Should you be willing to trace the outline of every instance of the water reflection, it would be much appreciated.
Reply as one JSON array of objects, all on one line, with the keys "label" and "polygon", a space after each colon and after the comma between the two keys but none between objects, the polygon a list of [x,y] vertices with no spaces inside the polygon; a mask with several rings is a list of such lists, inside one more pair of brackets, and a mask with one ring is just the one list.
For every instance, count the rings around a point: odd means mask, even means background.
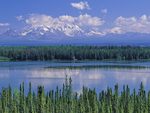
[{"label": "water reflection", "polygon": [[27,64],[24,68],[20,67],[21,68],[13,66],[13,68],[12,68],[5,66],[5,69],[4,67],[0,67],[0,86],[3,87],[8,86],[9,84],[14,87],[19,87],[19,84],[23,82],[23,80],[28,88],[28,82],[32,82],[32,84],[35,91],[38,85],[44,85],[46,90],[53,89],[57,87],[55,86],[60,86],[60,88],[65,81],[66,74],[67,75],[73,79],[73,89],[76,91],[80,91],[84,85],[90,88],[96,88],[97,91],[104,89],[108,87],[112,87],[117,83],[118,83],[121,89],[124,84],[128,84],[132,89],[134,88],[138,89],[139,87],[140,82],[143,82],[145,86],[146,90],[149,90],[150,80],[150,68],[143,68],[139,69],[135,68],[89,68],[46,68],[35,66],[33,65],[34,68],[29,68]]}]

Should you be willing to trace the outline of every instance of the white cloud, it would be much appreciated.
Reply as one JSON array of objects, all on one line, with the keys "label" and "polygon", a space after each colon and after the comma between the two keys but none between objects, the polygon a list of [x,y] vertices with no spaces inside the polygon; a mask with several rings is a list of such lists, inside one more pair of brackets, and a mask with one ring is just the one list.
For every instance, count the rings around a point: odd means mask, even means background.
[{"label": "white cloud", "polygon": [[114,27],[112,28],[107,30],[106,33],[118,34],[122,34],[123,32],[121,28],[119,27]]},{"label": "white cloud", "polygon": [[3,27],[11,25],[8,23],[0,23],[0,27]]},{"label": "white cloud", "polygon": [[90,7],[88,3],[89,2],[85,2],[81,1],[82,2],[75,3],[71,3],[71,6],[77,9],[82,10],[86,9],[90,9]]},{"label": "white cloud", "polygon": [[96,36],[95,35],[99,36],[103,36],[106,35],[105,32],[101,31],[91,31],[86,34],[88,36],[94,36],[92,35]]},{"label": "white cloud", "polygon": [[23,20],[23,16],[18,16],[15,18],[19,21]]},{"label": "white cloud", "polygon": [[121,16],[116,19],[115,22],[115,26],[120,28],[122,31],[126,33],[126,32],[130,32],[143,33],[150,33],[150,17],[146,15],[144,15],[138,18],[136,17],[130,17],[126,18]]},{"label": "white cloud", "polygon": [[0,23],[0,35],[8,31],[10,26],[10,24],[8,23]]},{"label": "white cloud", "polygon": [[77,16],[77,17],[70,16],[68,15],[64,15],[54,18],[50,16],[46,15],[32,14],[26,19],[25,20],[26,23],[28,27],[26,27],[26,28],[21,34],[24,36],[31,32],[37,30],[38,32],[39,28],[41,32],[39,32],[40,34],[49,33],[55,33],[60,32],[68,36],[72,36],[76,35],[81,34],[81,33],[85,35],[87,33],[93,30],[94,29],[99,27],[104,24],[104,20],[98,17],[94,17],[90,15],[86,14]]},{"label": "white cloud", "polygon": [[60,21],[72,23],[75,22],[75,18],[71,16],[67,15],[62,15],[64,16],[59,16]]},{"label": "white cloud", "polygon": [[34,15],[30,16],[27,20],[26,18],[26,22],[30,27],[30,29],[34,29],[35,30],[39,29],[46,33],[46,32],[50,32],[54,33],[57,32],[61,32],[68,36],[72,36],[76,33],[78,32],[82,32],[82,30],[78,25],[74,24],[74,20],[73,22],[74,18],[73,20],[74,17],[68,16],[61,16],[57,18],[54,18],[50,16],[44,15]]},{"label": "white cloud", "polygon": [[86,26],[101,26],[104,22],[105,21],[98,17],[92,17],[91,15],[85,14],[83,15],[79,15],[79,17],[77,18],[79,25],[83,26],[81,25]]},{"label": "white cloud", "polygon": [[106,14],[108,13],[108,10],[107,9],[103,9],[102,8],[101,13]]},{"label": "white cloud", "polygon": [[31,26],[31,27],[36,29],[36,28],[40,27],[43,28],[41,27],[46,28],[51,28],[49,27],[53,26],[54,20],[51,16],[43,15],[33,15],[35,14],[32,15],[24,21],[26,22],[26,23]]},{"label": "white cloud", "polygon": [[[131,32],[136,33],[146,33],[150,34],[150,16],[144,15],[143,15],[140,17],[134,17],[136,16],[129,17],[125,17],[121,16],[116,18],[113,22],[107,22],[107,25],[105,27],[104,23],[106,23],[102,18],[96,16],[92,16],[88,14],[81,14],[77,16],[64,15],[56,17],[54,17],[47,15],[37,14],[33,14],[25,17],[21,16],[19,16],[17,17],[18,21],[23,20],[25,24],[26,25],[22,28],[19,29],[21,29],[21,33],[19,33],[23,36],[25,36],[31,33],[35,33],[39,35],[44,35],[48,33],[59,34],[63,34],[70,37],[82,35],[80,36],[103,36],[111,33],[114,34],[122,34]],[[0,23],[0,26],[3,30],[5,25],[7,29],[9,25],[8,23]],[[105,14],[107,12],[104,8],[105,12],[104,10]]]}]

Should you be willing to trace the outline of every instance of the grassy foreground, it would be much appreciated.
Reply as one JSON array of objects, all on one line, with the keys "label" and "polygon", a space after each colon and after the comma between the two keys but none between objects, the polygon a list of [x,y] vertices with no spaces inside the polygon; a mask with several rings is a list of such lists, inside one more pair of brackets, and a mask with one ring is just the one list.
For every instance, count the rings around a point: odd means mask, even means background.
[{"label": "grassy foreground", "polygon": [[66,79],[66,81],[62,89],[59,89],[58,87],[54,90],[50,90],[49,92],[45,92],[44,88],[43,86],[39,86],[36,93],[32,91],[32,87],[30,82],[29,87],[29,89],[28,94],[25,94],[24,83],[21,84],[19,90],[13,91],[12,90],[10,86],[7,88],[2,88],[0,95],[0,113],[149,113],[150,111],[150,92],[146,93],[145,91],[142,82],[141,84],[138,92],[134,91],[130,92],[130,88],[128,86],[124,86],[122,91],[120,94],[118,90],[118,85],[115,85],[114,89],[108,88],[105,92],[104,90],[100,92],[97,93],[94,89],[91,89],[83,87],[82,91],[79,95],[77,92],[73,92],[71,82],[73,81],[70,79]]}]

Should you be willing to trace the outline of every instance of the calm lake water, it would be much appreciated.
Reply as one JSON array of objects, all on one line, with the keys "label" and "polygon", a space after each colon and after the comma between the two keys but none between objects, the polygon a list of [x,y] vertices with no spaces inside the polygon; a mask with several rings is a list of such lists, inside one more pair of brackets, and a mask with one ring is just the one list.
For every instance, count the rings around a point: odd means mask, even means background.
[{"label": "calm lake water", "polygon": [[80,62],[76,63],[52,62],[0,62],[0,87],[6,87],[10,85],[14,88],[19,88],[20,83],[24,82],[27,90],[29,82],[33,82],[32,83],[33,88],[35,91],[38,85],[42,85],[44,86],[46,90],[53,89],[55,89],[58,85],[61,89],[63,83],[65,82],[65,76],[67,75],[72,78],[73,82],[73,89],[76,91],[80,92],[83,86],[86,86],[90,88],[96,88],[97,92],[108,87],[114,87],[115,84],[118,83],[121,89],[124,84],[128,84],[132,89],[134,88],[138,89],[141,82],[145,85],[146,90],[150,90],[150,62],[108,62]]}]

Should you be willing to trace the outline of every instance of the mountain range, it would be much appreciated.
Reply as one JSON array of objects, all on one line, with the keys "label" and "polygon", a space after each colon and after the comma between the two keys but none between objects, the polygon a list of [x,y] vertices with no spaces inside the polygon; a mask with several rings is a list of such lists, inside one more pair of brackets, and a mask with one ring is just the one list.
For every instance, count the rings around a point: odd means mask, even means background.
[{"label": "mountain range", "polygon": [[115,34],[110,34],[112,33],[105,35],[96,35],[86,36],[79,33],[75,36],[71,37],[67,36],[64,34],[60,32],[55,32],[41,33],[45,31],[41,31],[40,30],[33,31],[31,32],[26,35],[20,35],[20,32],[14,30],[8,29],[10,30],[6,30],[0,31],[0,46],[39,46],[58,45],[96,45],[100,46],[109,45],[114,45],[119,46],[123,45],[140,46],[150,46],[150,34],[138,33],[133,33]]}]

